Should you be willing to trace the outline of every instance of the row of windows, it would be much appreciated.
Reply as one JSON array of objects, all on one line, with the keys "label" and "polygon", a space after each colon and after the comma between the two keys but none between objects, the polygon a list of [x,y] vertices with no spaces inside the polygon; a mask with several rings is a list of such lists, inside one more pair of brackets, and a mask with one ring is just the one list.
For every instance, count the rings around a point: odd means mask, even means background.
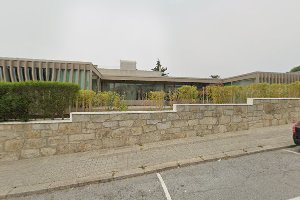
[{"label": "row of windows", "polygon": [[160,91],[162,90],[166,92],[170,92],[184,85],[194,85],[199,89],[206,85],[205,84],[197,83],[185,83],[179,84],[173,83],[158,83],[160,82],[154,83],[149,83],[143,82],[145,83],[124,82],[106,81],[102,81],[101,83],[102,89],[100,90],[105,91],[114,91],[124,96],[126,100],[142,100],[146,98],[146,94],[151,91]]},{"label": "row of windows", "polygon": [[[20,67],[20,71],[18,74],[18,68],[16,67],[12,67],[12,77],[10,72],[11,68],[10,66],[5,67],[1,66],[0,67],[0,81],[4,81],[6,79],[7,82],[17,82],[29,80],[47,81],[68,82],[77,83],[80,85],[81,89],[89,89],[90,83],[90,78],[89,71],[80,70],[76,69],[73,70],[73,75],[72,77],[71,70],[72,69],[61,69],[59,73],[59,69],[55,69],[55,73],[52,68],[48,68],[48,72],[46,68],[41,68],[43,69],[37,68],[27,67],[27,68],[26,72],[24,67]],[[5,71],[6,73],[6,77],[5,77]],[[78,75],[79,77],[80,75],[79,80],[78,79]]]}]

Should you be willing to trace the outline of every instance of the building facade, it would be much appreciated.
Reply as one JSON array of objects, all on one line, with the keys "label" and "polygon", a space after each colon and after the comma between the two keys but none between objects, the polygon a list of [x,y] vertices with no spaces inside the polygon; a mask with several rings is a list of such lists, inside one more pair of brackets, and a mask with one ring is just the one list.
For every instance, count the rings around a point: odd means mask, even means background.
[{"label": "building facade", "polygon": [[135,61],[129,61],[121,60],[120,65],[120,69],[107,69],[103,67],[99,67],[90,62],[62,61],[54,60],[29,59],[0,57],[0,82],[16,82],[36,80],[37,81],[48,81],[67,82],[79,84],[81,89],[100,91],[115,91],[125,96],[127,100],[142,100],[149,91],[158,91],[162,90],[166,92],[172,91],[184,85],[193,85],[200,89],[209,85],[215,84],[228,85],[247,85],[255,83],[285,84],[300,81],[300,73],[286,73],[264,72],[254,72],[250,73],[223,79],[203,78],[173,77],[165,76],[161,76],[161,72],[137,70]]}]

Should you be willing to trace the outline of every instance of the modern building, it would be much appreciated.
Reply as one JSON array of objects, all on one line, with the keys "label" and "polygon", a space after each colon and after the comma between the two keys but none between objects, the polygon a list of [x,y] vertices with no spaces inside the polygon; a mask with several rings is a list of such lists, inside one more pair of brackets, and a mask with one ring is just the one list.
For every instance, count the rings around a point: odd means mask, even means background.
[{"label": "modern building", "polygon": [[171,91],[184,85],[195,85],[199,89],[208,85],[214,84],[235,85],[247,85],[255,83],[268,83],[272,84],[277,83],[291,83],[296,81],[300,81],[300,73],[286,73],[264,72],[255,72],[223,79],[203,78],[173,77],[165,76],[161,76],[161,72],[137,70],[135,61],[131,61],[121,60],[120,65],[120,69],[107,69],[103,67],[99,67],[90,62],[63,61],[57,60],[47,60],[0,57],[0,81],[9,82],[16,82],[33,80],[44,81],[48,81],[69,82],[79,84],[82,89],[88,89],[96,91],[115,91],[125,95],[127,100],[142,100],[147,92],[154,91],[163,90],[167,92]]}]

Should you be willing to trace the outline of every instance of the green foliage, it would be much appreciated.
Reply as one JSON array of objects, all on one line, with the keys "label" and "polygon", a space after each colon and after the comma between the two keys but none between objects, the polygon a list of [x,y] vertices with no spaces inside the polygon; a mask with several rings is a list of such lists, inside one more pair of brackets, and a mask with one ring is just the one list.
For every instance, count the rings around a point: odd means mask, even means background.
[{"label": "green foliage", "polygon": [[5,83],[0,83],[0,120],[18,119],[20,120],[27,121],[31,117],[35,116],[44,118],[48,117],[53,118],[59,116],[63,118],[65,110],[71,105],[77,94],[79,90],[79,86],[74,84],[68,83],[46,82],[31,81],[29,82]]},{"label": "green foliage", "polygon": [[158,109],[162,110],[164,106],[164,102],[166,94],[164,91],[152,91],[148,93],[147,96],[147,100],[149,100],[153,101],[155,105]]},{"label": "green foliage", "polygon": [[187,103],[196,103],[199,97],[199,93],[196,86],[188,86],[186,85],[179,88],[178,87],[177,94],[177,98],[180,102]]},{"label": "green foliage", "polygon": [[95,93],[94,91],[88,90],[81,90],[79,93],[78,101],[79,105],[80,106],[84,108],[84,111],[86,108],[97,107],[105,107],[106,110],[116,110],[125,111],[129,108],[125,102],[123,97],[118,94],[119,93],[108,91],[110,92],[101,92]]},{"label": "green foliage", "polygon": [[169,74],[164,72],[167,71],[167,68],[163,67],[162,66],[159,59],[158,58],[156,65],[153,69],[150,70],[154,71],[158,71],[162,72],[162,76],[165,76]]},{"label": "green foliage", "polygon": [[300,70],[300,66],[298,66],[293,68],[289,71],[292,72],[299,72]]},{"label": "green foliage", "polygon": [[262,83],[245,86],[208,86],[207,89],[209,97],[212,102],[217,104],[226,103],[245,103],[247,98],[300,98],[300,82],[296,82],[291,84],[270,84]]},{"label": "green foliage", "polygon": [[79,93],[78,98],[79,106],[83,108],[84,110],[88,109],[90,110],[94,101],[96,94],[97,93],[91,90],[80,90]]}]

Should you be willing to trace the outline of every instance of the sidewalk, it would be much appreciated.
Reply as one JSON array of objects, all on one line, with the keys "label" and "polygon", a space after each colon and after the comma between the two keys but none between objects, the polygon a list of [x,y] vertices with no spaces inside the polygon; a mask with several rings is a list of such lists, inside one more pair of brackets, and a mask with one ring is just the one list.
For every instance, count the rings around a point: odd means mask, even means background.
[{"label": "sidewalk", "polygon": [[225,159],[233,157],[263,151],[281,148],[293,145],[291,134],[291,125],[280,126],[263,128],[205,136],[167,141],[111,150],[105,150],[55,156],[24,160],[4,162],[0,162],[0,199],[11,196],[19,196],[27,194],[38,193],[59,189],[68,188],[92,183],[109,181],[122,178],[140,175],[153,172],[164,169],[171,168],[207,161],[218,159]]}]

